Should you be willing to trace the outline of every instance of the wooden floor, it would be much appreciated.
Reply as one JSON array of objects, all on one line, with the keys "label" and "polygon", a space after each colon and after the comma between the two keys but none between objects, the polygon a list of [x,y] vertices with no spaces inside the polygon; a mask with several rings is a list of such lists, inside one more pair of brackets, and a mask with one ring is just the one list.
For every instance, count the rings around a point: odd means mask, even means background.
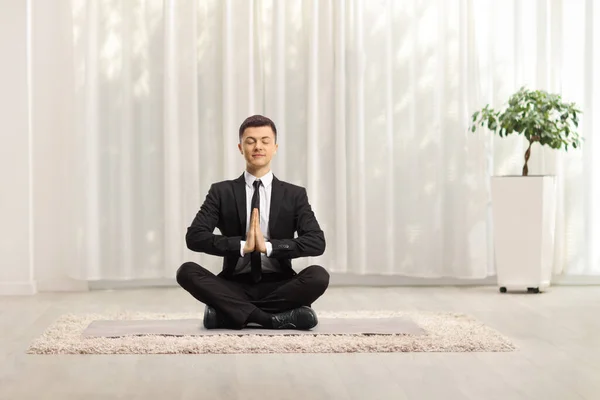
[{"label": "wooden floor", "polygon": [[29,297],[0,297],[0,399],[216,399],[362,399],[501,399],[505,400],[528,399],[600,399],[600,287],[556,287],[543,294],[500,294],[495,287],[420,287],[374,288],[333,287],[314,306],[316,310],[431,310],[464,312],[473,315],[510,338],[519,348],[513,353],[425,353],[377,354],[196,355],[96,356],[80,355],[38,356],[25,354],[28,344],[61,314],[72,312],[98,312],[123,310],[161,312],[185,312],[203,309],[189,296],[176,288],[167,288],[46,294]]}]

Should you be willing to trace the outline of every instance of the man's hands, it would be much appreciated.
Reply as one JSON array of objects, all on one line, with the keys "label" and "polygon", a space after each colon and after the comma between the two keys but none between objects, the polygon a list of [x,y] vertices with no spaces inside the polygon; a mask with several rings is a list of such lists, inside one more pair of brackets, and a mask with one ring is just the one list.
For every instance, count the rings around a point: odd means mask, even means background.
[{"label": "man's hands", "polygon": [[258,209],[254,209],[253,214],[254,219],[255,235],[255,250],[266,254],[267,251],[264,237],[260,228],[260,220],[259,216]]},{"label": "man's hands", "polygon": [[251,216],[249,227],[246,237],[246,241],[243,250],[244,254],[250,253],[254,251],[256,245],[255,224],[255,215],[257,215],[258,210],[254,209]]},{"label": "man's hands", "polygon": [[245,245],[243,250],[245,254],[252,252],[256,250],[262,253],[266,253],[266,246],[265,242],[264,237],[260,229],[260,225],[258,209],[253,209],[250,222],[250,226],[247,233]]}]

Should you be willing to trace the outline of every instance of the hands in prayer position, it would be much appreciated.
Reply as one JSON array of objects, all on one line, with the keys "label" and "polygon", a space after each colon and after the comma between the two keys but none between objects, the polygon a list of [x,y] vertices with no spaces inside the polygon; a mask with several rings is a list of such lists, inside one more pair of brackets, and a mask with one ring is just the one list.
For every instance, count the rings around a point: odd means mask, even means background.
[{"label": "hands in prayer position", "polygon": [[245,245],[243,250],[245,255],[256,250],[262,253],[266,253],[266,247],[265,240],[260,228],[259,212],[257,208],[253,209],[249,228],[247,233]]}]

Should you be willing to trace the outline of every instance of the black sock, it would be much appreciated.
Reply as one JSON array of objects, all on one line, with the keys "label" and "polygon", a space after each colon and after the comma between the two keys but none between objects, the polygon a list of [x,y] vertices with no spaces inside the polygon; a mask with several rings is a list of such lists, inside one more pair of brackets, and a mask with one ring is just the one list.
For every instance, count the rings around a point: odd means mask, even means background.
[{"label": "black sock", "polygon": [[249,316],[247,320],[247,322],[257,323],[265,328],[272,328],[272,323],[271,316],[273,315],[264,311],[259,308],[256,308]]}]

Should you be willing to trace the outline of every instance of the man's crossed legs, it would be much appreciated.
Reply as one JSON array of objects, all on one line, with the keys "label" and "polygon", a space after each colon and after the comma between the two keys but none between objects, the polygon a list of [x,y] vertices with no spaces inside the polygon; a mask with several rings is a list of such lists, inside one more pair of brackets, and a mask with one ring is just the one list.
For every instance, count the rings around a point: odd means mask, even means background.
[{"label": "man's crossed legs", "polygon": [[251,322],[267,328],[286,328],[309,329],[317,324],[316,314],[309,308],[327,289],[329,282],[329,273],[319,265],[312,265],[290,278],[283,278],[277,274],[263,274],[260,283],[251,282],[250,274],[236,276],[231,280],[216,276],[196,263],[186,261],[177,272],[177,282],[196,299],[207,305],[204,321],[206,328],[222,328],[241,329]]}]

